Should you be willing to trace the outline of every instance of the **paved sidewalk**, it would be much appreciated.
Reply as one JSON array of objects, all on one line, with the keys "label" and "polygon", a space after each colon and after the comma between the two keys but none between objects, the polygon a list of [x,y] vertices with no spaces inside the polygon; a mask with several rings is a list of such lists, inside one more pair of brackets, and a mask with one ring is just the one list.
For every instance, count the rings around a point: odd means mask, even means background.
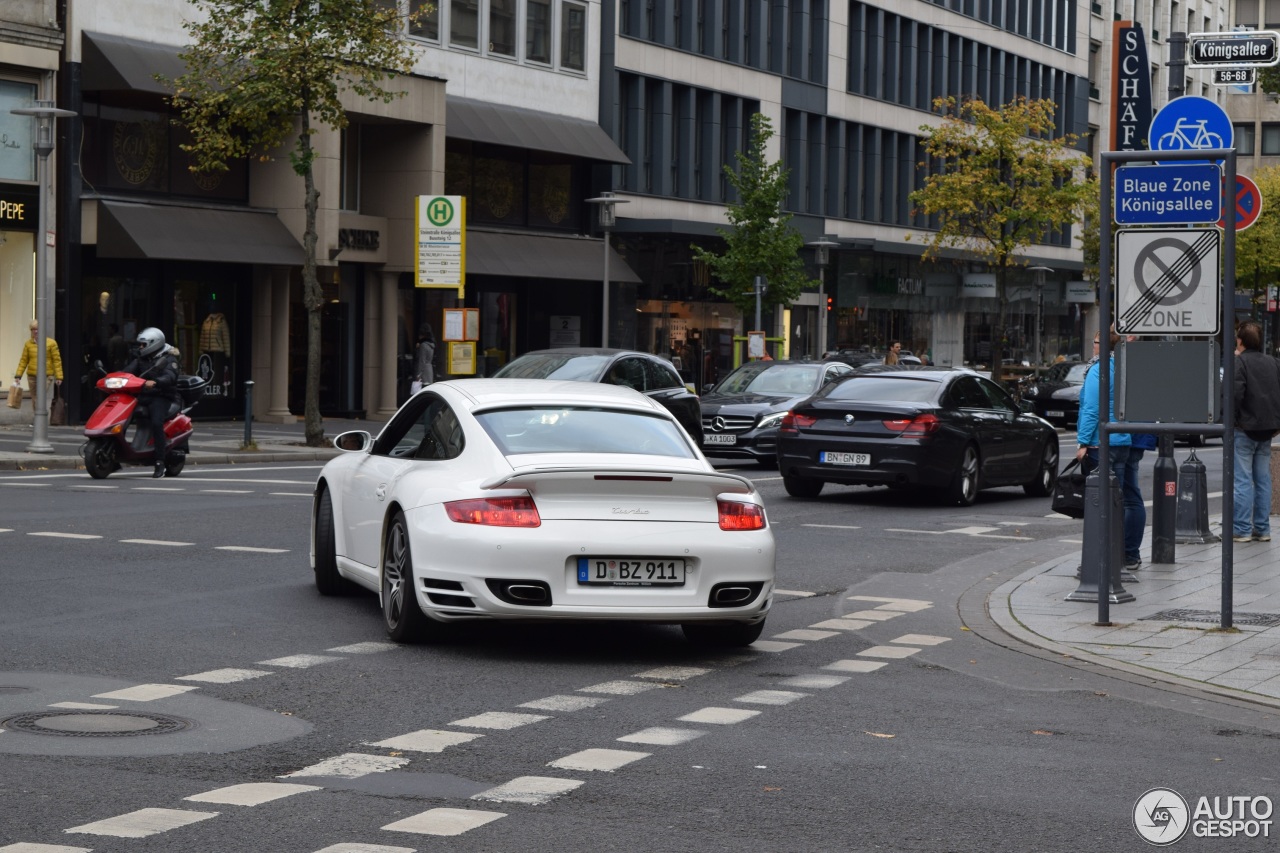
[{"label": "paved sidewalk", "polygon": [[[1233,543],[1233,629],[1221,632],[1221,543],[1176,546],[1176,564],[1150,565],[1150,530],[1138,572],[1139,583],[1124,586],[1137,597],[1135,602],[1110,605],[1111,626],[1097,626],[1098,604],[1065,601],[1080,583],[1074,576],[1080,561],[1080,543],[1063,539],[1064,556],[1032,568],[994,590],[988,599],[989,614],[1004,631],[1027,643],[1107,667],[1280,708],[1280,542]],[[1221,535],[1220,518],[1211,519],[1211,531]]]}]

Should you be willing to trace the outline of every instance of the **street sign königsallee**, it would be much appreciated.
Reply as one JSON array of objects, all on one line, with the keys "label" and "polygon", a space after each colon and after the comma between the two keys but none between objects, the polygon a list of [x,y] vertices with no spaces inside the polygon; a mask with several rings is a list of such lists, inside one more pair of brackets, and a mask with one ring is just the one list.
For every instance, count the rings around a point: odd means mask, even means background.
[{"label": "street sign k\u00f6nigsallee", "polygon": [[1114,212],[1116,223],[1123,225],[1167,225],[1217,222],[1221,215],[1222,179],[1220,169],[1212,163],[1187,163],[1149,166],[1121,166],[1116,171],[1114,181],[1115,204]]},{"label": "street sign k\u00f6nigsallee", "polygon": [[1272,66],[1280,64],[1280,33],[1271,31],[1232,33],[1188,33],[1188,68],[1198,68],[1220,66]]}]

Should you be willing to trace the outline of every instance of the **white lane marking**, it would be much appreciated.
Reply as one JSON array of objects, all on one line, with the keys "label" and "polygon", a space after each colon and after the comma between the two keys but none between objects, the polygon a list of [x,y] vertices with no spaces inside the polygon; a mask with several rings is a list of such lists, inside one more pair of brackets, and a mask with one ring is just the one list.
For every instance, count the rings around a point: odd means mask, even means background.
[{"label": "white lane marking", "polygon": [[283,778],[318,776],[327,776],[345,778],[357,778],[374,773],[385,772],[396,769],[409,763],[409,759],[400,757],[381,756],[358,753],[346,753],[323,760],[304,768],[276,777]]},{"label": "white lane marking", "polygon": [[239,668],[221,668],[200,673],[177,677],[176,680],[191,681],[222,684],[233,683],[253,679],[272,674],[272,672],[268,671]]},{"label": "white lane marking", "polygon": [[[456,836],[506,816],[506,814],[497,812],[448,808],[434,808],[422,813],[383,826],[382,830],[438,836]],[[399,850],[404,848],[386,848]],[[349,848],[343,847],[343,852]]]},{"label": "white lane marking", "polygon": [[185,489],[181,487],[140,486],[134,486],[131,490],[142,491],[173,492],[184,491]]},{"label": "white lane marking", "polygon": [[221,494],[252,494],[253,490],[218,489],[200,489],[200,493]]},{"label": "white lane marking", "polygon": [[849,677],[841,676],[813,674],[807,674],[792,677],[781,680],[779,684],[785,686],[812,689],[825,689],[837,686],[850,680]]},{"label": "white lane marking", "polygon": [[818,629],[834,629],[844,631],[858,630],[870,626],[873,622],[847,619],[830,619],[810,625],[809,628]]},{"label": "white lane marking", "polygon": [[751,648],[758,651],[774,653],[782,652],[802,645],[801,643],[791,642],[782,642],[770,640],[757,640],[752,644]]},{"label": "white lane marking", "polygon": [[938,645],[950,641],[950,638],[932,635],[914,634],[908,634],[889,641],[892,643],[898,644],[932,646]]},{"label": "white lane marking", "polygon": [[857,595],[847,596],[847,600],[853,600],[875,602],[890,603],[902,601],[902,599],[871,596]]},{"label": "white lane marking", "polygon": [[186,546],[191,546],[195,543],[187,542],[161,540],[143,539],[121,539],[121,543],[179,547]]},{"label": "white lane marking", "polygon": [[816,596],[816,592],[779,589],[775,588],[774,593],[776,595],[783,595],[804,598]]},{"label": "white lane marking", "polygon": [[511,802],[532,805],[542,805],[583,785],[585,781],[552,777],[522,776],[503,784],[474,795],[470,799],[497,802]]},{"label": "white lane marking", "polygon": [[245,552],[275,554],[284,553],[288,553],[289,549],[279,549],[258,547],[240,546],[216,546],[215,550],[221,550]]},{"label": "white lane marking", "polygon": [[83,540],[93,540],[102,539],[103,537],[99,535],[71,533],[57,532],[29,532],[27,535],[33,536],[55,538],[61,538]]},{"label": "white lane marking", "polygon": [[311,493],[277,492],[269,492],[269,496],[293,496],[307,498],[313,498],[315,494]]},{"label": "white lane marking", "polygon": [[853,660],[839,660],[825,666],[822,668],[842,672],[866,673],[873,672],[887,665],[885,661]]},{"label": "white lane marking", "polygon": [[485,736],[480,734],[434,730],[421,730],[371,743],[366,745],[394,750],[403,750],[428,753],[440,753],[449,747],[472,741]]},{"label": "white lane marking", "polygon": [[570,712],[595,707],[610,700],[604,697],[561,695],[555,695],[520,704],[518,707],[540,710]]},{"label": "white lane marking", "polygon": [[49,483],[37,482],[6,482],[2,484],[6,486],[23,487],[48,487],[53,485]]},{"label": "white lane marking", "polygon": [[330,648],[325,651],[349,654],[370,654],[390,651],[403,647],[398,644],[389,642],[370,641]]},{"label": "white lane marking", "polygon": [[614,695],[634,695],[660,686],[653,683],[623,680],[615,680],[577,689],[578,692],[595,693]]},{"label": "white lane marking", "polygon": [[547,766],[568,770],[612,772],[626,765],[650,756],[651,753],[634,751],[594,748],[581,751],[550,762]]},{"label": "white lane marking", "polygon": [[323,790],[322,787],[290,783],[262,782],[260,783],[246,783],[229,786],[186,797],[186,801],[245,806],[251,807],[305,792]]},{"label": "white lane marking", "polygon": [[932,608],[932,603],[925,601],[901,599],[882,604],[875,608],[876,610],[910,612],[917,612]]},{"label": "white lane marking", "polygon": [[69,488],[90,489],[95,489],[114,490],[119,488],[119,486],[106,484],[72,484]]},{"label": "white lane marking", "polygon": [[806,697],[811,694],[789,691],[767,690],[754,691],[735,698],[733,701],[752,704],[760,704],[780,706],[792,703]]},{"label": "white lane marking", "polygon": [[876,609],[872,610],[863,610],[847,614],[843,618],[859,619],[877,621],[885,621],[904,614],[900,611],[894,611]]},{"label": "white lane marking", "polygon": [[128,838],[141,838],[157,834],[218,816],[218,812],[203,812],[184,810],[153,808],[146,808],[134,812],[64,830],[67,833],[83,833]]},{"label": "white lane marking", "polygon": [[69,847],[70,846],[20,842],[0,847],[0,853],[92,853],[92,848]]},{"label": "white lane marking", "polygon": [[1027,537],[986,532],[1001,529],[997,527],[966,527],[939,531],[931,530],[892,528],[885,528],[885,532],[899,532],[913,534],[934,535],[957,534],[967,535],[976,538],[1003,539],[1021,541],[1033,541],[1034,537]]},{"label": "white lane marking", "polygon": [[48,707],[57,708],[95,710],[102,710],[115,709],[119,707],[118,705],[101,704],[97,703],[70,702],[51,703]]},{"label": "white lane marking", "polygon": [[158,684],[150,683],[99,694],[94,694],[91,698],[107,699],[127,701],[151,701],[164,698],[199,689],[194,686]]},{"label": "white lane marking", "polygon": [[804,523],[801,527],[847,530],[855,530],[862,529],[861,526],[846,525],[828,524]]},{"label": "white lane marking", "polygon": [[344,660],[342,657],[307,654],[299,654],[268,660],[258,661],[257,664],[290,668],[306,668],[325,663]]},{"label": "white lane marking", "polygon": [[883,528],[887,532],[898,532],[914,534],[933,535],[942,535],[949,531],[925,530],[892,528],[891,528]]},{"label": "white lane marking", "polygon": [[877,658],[902,659],[918,653],[921,649],[913,647],[897,646],[874,646],[857,653],[860,656]]},{"label": "white lane marking", "polygon": [[477,728],[499,730],[508,730],[549,719],[550,717],[543,715],[518,713],[514,712],[486,712],[474,716],[454,721],[447,725],[469,728]]},{"label": "white lane marking", "polygon": [[772,639],[781,640],[816,641],[840,635],[840,631],[827,631],[804,629],[795,629],[783,633],[774,635]]},{"label": "white lane marking", "polygon": [[678,718],[679,721],[686,722],[727,725],[739,723],[758,715],[761,711],[734,708],[712,707],[706,707]]},{"label": "white lane marking", "polygon": [[339,843],[322,849],[314,853],[416,853],[415,848],[394,847],[390,846],[358,843]]},{"label": "white lane marking", "polygon": [[7,528],[0,528],[0,533],[14,532],[13,529]]},{"label": "white lane marking", "polygon": [[633,677],[639,678],[648,678],[667,681],[680,681],[707,674],[714,670],[704,668],[675,666],[668,666],[648,670],[637,673]]},{"label": "white lane marking", "polygon": [[666,727],[650,727],[616,739],[621,742],[668,746],[686,743],[704,735],[706,731]]}]

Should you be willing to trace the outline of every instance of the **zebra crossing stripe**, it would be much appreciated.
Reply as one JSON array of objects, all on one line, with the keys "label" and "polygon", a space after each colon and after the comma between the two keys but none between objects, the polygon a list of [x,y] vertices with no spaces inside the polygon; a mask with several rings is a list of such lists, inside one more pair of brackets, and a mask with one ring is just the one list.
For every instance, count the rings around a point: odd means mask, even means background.
[{"label": "zebra crossing stripe", "polygon": [[112,836],[126,838],[142,838],[161,833],[218,816],[219,812],[203,812],[173,809],[145,808],[134,812],[68,829],[64,832]]},{"label": "zebra crossing stripe", "polygon": [[438,836],[456,836],[507,816],[505,813],[449,808],[435,808],[384,826],[382,830]]}]

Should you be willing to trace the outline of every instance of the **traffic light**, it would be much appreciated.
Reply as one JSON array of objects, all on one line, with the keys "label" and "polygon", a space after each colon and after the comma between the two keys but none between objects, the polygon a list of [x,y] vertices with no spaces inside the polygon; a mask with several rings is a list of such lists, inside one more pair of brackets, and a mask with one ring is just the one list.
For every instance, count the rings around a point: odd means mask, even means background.
[{"label": "traffic light", "polygon": [[826,308],[827,312],[832,311],[833,307],[833,296],[827,296],[826,301]]}]

